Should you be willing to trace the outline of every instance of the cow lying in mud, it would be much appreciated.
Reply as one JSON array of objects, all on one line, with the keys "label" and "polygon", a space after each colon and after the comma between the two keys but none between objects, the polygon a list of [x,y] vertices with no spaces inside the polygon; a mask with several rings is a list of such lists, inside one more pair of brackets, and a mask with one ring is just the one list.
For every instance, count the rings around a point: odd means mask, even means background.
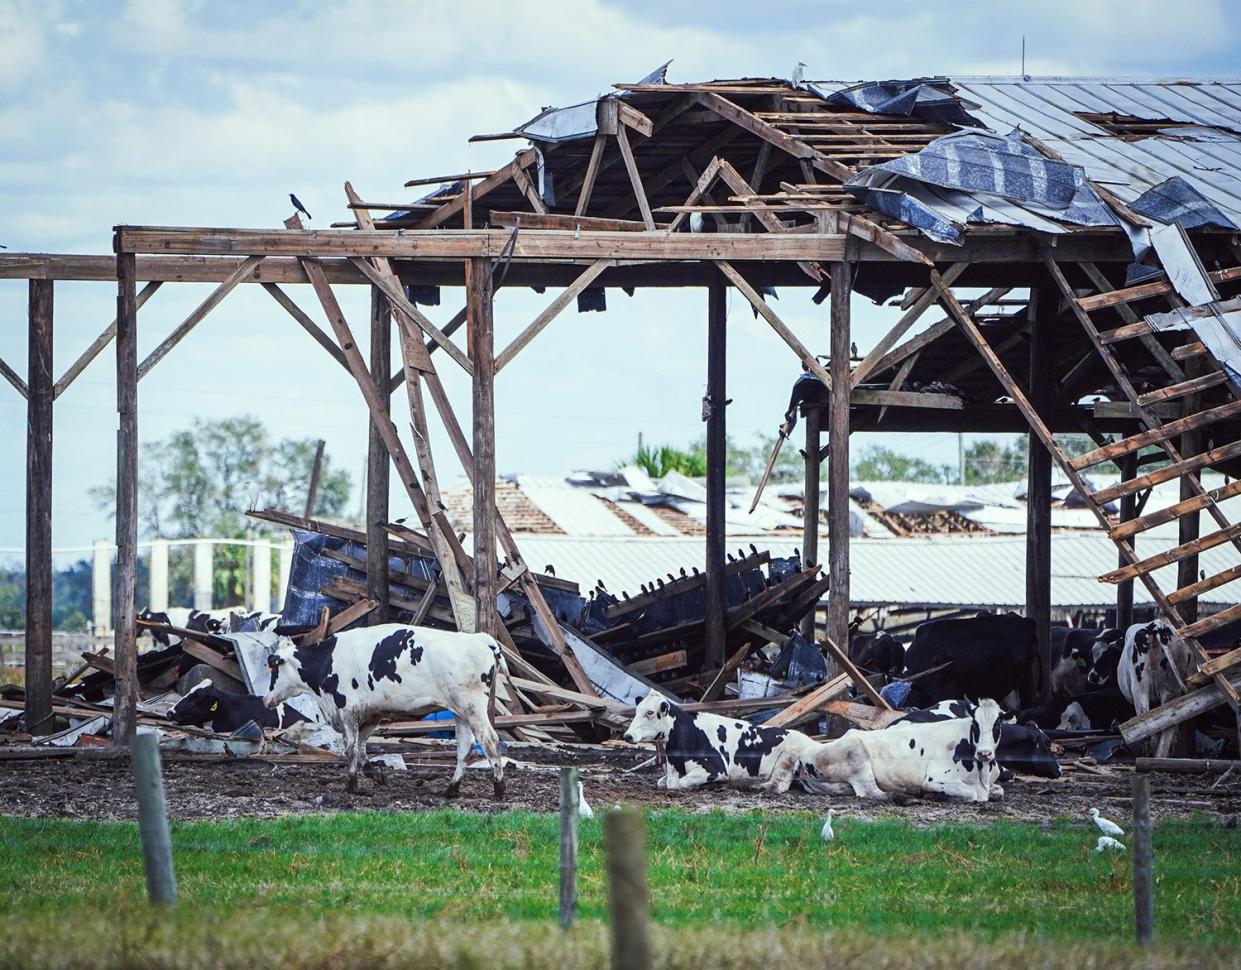
[{"label": "cow lying in mud", "polygon": [[797,757],[783,756],[773,770],[769,790],[786,790],[799,765],[814,788],[830,793],[851,792],[858,797],[886,800],[895,795],[915,796],[932,793],[982,802],[1003,797],[1003,789],[996,781],[1000,771],[995,754],[1000,741],[1002,712],[996,701],[988,699],[969,709],[968,716],[925,722],[900,721],[878,731],[851,730],[837,740],[806,745]]},{"label": "cow lying in mud", "polygon": [[457,749],[456,768],[445,794],[447,798],[458,795],[466,757],[477,737],[493,770],[495,798],[504,798],[503,767],[493,717],[497,673],[505,668],[499,646],[490,635],[441,631],[429,628],[389,624],[346,631],[313,644],[296,644],[283,636],[268,660],[271,678],[264,702],[270,709],[298,694],[312,694],[326,721],[343,734],[348,758],[348,791],[358,791],[358,775],[366,770],[366,741],[380,722],[394,716],[411,716],[432,709],[447,708],[455,714]]},{"label": "cow lying in mud", "polygon": [[670,789],[688,789],[711,783],[726,782],[744,786],[760,786],[775,792],[786,792],[792,780],[791,772],[779,785],[771,785],[771,772],[781,758],[790,758],[795,765],[799,752],[812,743],[806,735],[794,730],[764,727],[740,720],[705,713],[685,711],[653,690],[637,706],[633,720],[623,737],[628,743],[651,742],[665,745],[666,773],[659,779],[658,787]]},{"label": "cow lying in mud", "polygon": [[232,733],[251,721],[264,728],[284,728],[308,719],[291,707],[281,704],[272,709],[265,704],[262,698],[228,692],[217,687],[208,680],[203,680],[188,691],[167,713],[167,718],[175,724],[208,727],[213,731],[221,733]]}]

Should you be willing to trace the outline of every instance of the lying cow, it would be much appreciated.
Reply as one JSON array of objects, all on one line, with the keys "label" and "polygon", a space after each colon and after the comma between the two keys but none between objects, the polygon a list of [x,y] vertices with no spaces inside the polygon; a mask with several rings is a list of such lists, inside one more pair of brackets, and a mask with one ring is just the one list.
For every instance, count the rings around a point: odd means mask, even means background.
[{"label": "lying cow", "polygon": [[[1057,778],[1061,775],[1060,765],[1051,748],[1051,741],[1036,723],[1016,723],[1010,714],[1001,717],[999,742],[996,748],[996,759],[1002,769],[1038,777]],[[967,700],[944,701],[928,709],[909,709],[904,716],[893,723],[933,723],[946,720],[972,717],[976,707]]]},{"label": "lying cow", "polygon": [[410,716],[432,709],[446,708],[454,712],[457,746],[456,768],[445,794],[451,798],[458,794],[467,755],[477,738],[493,770],[495,798],[504,799],[503,766],[493,719],[497,672],[507,670],[497,642],[490,635],[449,632],[423,627],[388,624],[345,631],[313,644],[296,644],[282,636],[268,660],[271,678],[265,702],[270,709],[295,695],[312,694],[326,721],[343,734],[349,758],[347,790],[358,791],[358,775],[366,769],[366,741],[381,721],[393,716]]},{"label": "lying cow", "polygon": [[758,726],[745,721],[699,712],[687,712],[653,690],[636,707],[633,721],[622,737],[629,743],[652,742],[663,745],[666,758],[666,773],[659,779],[658,786],[667,789],[688,789],[715,782],[727,782],[747,786],[762,785],[765,789],[779,793],[787,791],[792,779],[791,773],[778,785],[770,785],[773,768],[781,757],[790,757],[795,765],[799,752],[812,743],[806,735],[794,730]]},{"label": "lying cow", "polygon": [[1035,685],[1039,682],[1034,620],[1011,613],[997,615],[986,614],[971,618],[934,620],[920,625],[905,655],[906,674],[922,673],[947,664],[945,668],[917,679],[912,685],[907,701],[911,706],[928,707],[941,701],[964,697],[997,697],[1010,708],[1033,704]]},{"label": "lying cow", "polygon": [[206,727],[218,733],[232,733],[251,721],[265,728],[285,728],[307,718],[290,706],[280,703],[273,709],[269,709],[262,698],[250,695],[235,694],[220,689],[205,679],[187,692],[167,713],[167,717],[175,724]]},{"label": "lying cow", "polygon": [[1110,729],[1115,722],[1130,719],[1134,713],[1133,707],[1117,686],[1109,686],[1018,711],[1016,717],[1019,723],[1031,722],[1045,730],[1078,731]]},{"label": "lying cow", "polygon": [[886,799],[898,794],[912,796],[932,793],[982,802],[1003,796],[995,753],[1000,740],[1002,711],[995,701],[988,699],[971,708],[969,716],[928,722],[902,721],[876,731],[851,730],[837,740],[807,745],[796,762],[783,757],[773,773],[771,786],[786,785],[799,764],[814,788],[834,793],[850,790],[859,797]]},{"label": "lying cow", "polygon": [[[1175,629],[1162,618],[1147,624],[1134,624],[1126,631],[1124,647],[1117,668],[1117,684],[1124,695],[1132,704],[1136,714],[1140,716],[1184,693],[1184,681],[1192,671],[1192,658],[1188,644],[1177,635]],[[1156,750],[1157,756],[1167,756],[1175,737],[1175,731],[1171,729],[1161,733]]]}]

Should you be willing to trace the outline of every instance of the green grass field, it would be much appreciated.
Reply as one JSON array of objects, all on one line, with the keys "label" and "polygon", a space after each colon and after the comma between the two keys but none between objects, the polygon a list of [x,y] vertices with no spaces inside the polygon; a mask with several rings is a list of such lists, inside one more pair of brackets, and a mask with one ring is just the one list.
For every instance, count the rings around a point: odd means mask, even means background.
[{"label": "green grass field", "polygon": [[[335,965],[535,966],[549,953],[563,966],[594,965],[606,955],[606,890],[599,820],[581,823],[581,925],[566,942],[555,930],[557,868],[556,817],[526,812],[480,815],[443,811],[400,815],[352,814],[176,824],[172,833],[181,902],[170,919],[155,918],[146,906],[136,827],[132,824],[0,819],[0,913],[9,943],[26,940],[37,949],[0,947],[0,966],[57,964],[100,966],[153,962],[160,965],[229,966],[287,958],[306,966],[335,952]],[[648,815],[648,855],[653,911],[662,965],[766,966],[773,946],[792,959],[881,946],[902,966],[901,954],[926,966],[927,949],[981,966],[993,958],[1010,967],[1083,959],[1100,966],[1125,966],[1133,958],[1129,855],[1092,853],[1096,833],[1081,823],[911,826],[901,821],[837,822],[837,842],[823,845],[815,816],[669,812]],[[1241,838],[1208,820],[1163,822],[1155,832],[1159,965],[1241,965]],[[342,934],[354,942],[342,951],[333,941]]]}]

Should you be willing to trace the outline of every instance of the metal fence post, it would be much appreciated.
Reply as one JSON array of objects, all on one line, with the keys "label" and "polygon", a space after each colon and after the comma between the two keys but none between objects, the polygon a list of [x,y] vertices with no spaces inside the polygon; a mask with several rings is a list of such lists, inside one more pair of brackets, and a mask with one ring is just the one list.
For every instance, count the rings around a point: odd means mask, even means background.
[{"label": "metal fence post", "polygon": [[629,806],[605,814],[604,827],[611,922],[611,970],[652,970],[653,962],[649,936],[649,899],[645,855],[645,836],[643,816],[638,809]]},{"label": "metal fence post", "polygon": [[1150,779],[1148,774],[1135,773],[1132,783],[1133,795],[1133,828],[1132,842],[1133,864],[1133,892],[1134,896],[1136,940],[1140,946],[1148,946],[1152,943],[1154,918],[1152,826],[1150,807]]},{"label": "metal fence post", "polygon": [[574,767],[562,766],[560,770],[559,884],[559,926],[567,929],[575,920],[577,913],[578,821],[579,802],[578,770]]},{"label": "metal fence post", "polygon": [[139,826],[149,899],[155,905],[172,905],[176,899],[176,885],[164,788],[162,780],[157,732],[143,732],[135,735],[130,745],[133,770],[136,785],[139,815]]}]

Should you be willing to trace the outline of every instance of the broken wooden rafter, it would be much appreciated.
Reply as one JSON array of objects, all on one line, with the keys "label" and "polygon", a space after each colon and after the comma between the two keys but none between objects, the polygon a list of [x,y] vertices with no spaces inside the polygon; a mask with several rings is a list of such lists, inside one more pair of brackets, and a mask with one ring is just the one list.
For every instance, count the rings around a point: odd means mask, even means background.
[{"label": "broken wooden rafter", "polygon": [[[476,184],[471,186],[470,198],[475,202],[499,186],[512,179],[514,172],[528,167],[536,161],[537,153],[532,147],[518,152],[513,160],[488,175]],[[453,216],[463,211],[466,205],[466,193],[461,193],[458,197],[442,206],[418,223],[417,229],[429,229],[440,225]]]},{"label": "broken wooden rafter", "polygon": [[499,373],[527,345],[561,313],[573,299],[589,286],[606,270],[616,263],[612,260],[598,260],[590,266],[520,333],[495,357],[495,373]]}]

